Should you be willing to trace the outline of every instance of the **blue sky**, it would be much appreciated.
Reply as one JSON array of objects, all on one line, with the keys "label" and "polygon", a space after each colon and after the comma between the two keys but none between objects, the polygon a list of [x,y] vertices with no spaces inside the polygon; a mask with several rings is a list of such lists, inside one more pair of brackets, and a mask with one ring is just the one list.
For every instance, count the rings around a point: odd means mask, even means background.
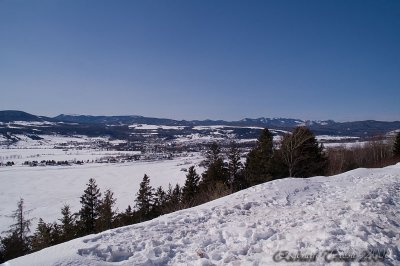
[{"label": "blue sky", "polygon": [[271,1],[172,0],[146,1],[4,0],[0,0],[0,109],[17,109],[40,115],[52,116],[62,113],[117,115],[130,114],[181,119],[218,119],[235,120],[247,117],[289,117],[307,119],[332,119],[340,121],[372,119],[383,120],[400,120],[400,1],[335,0]]}]

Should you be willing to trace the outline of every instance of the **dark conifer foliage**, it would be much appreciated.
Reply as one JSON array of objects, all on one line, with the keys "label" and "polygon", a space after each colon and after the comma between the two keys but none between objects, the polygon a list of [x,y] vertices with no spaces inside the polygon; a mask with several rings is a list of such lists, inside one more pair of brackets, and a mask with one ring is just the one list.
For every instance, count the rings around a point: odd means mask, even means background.
[{"label": "dark conifer foliage", "polygon": [[71,210],[69,205],[64,205],[61,210],[62,218],[58,220],[61,222],[60,228],[61,232],[61,237],[62,241],[67,241],[72,239],[76,237],[76,224],[75,215],[71,213]]},{"label": "dark conifer foliage", "polygon": [[3,245],[3,240],[1,236],[0,239],[0,263],[3,263],[5,260],[4,254],[5,252]]},{"label": "dark conifer foliage", "polygon": [[60,225],[55,222],[47,224],[50,225],[51,229],[51,239],[50,246],[53,245],[55,245],[64,242],[63,238],[62,237],[62,230]]},{"label": "dark conifer foliage", "polygon": [[231,141],[228,156],[228,168],[229,180],[228,182],[230,189],[232,192],[237,191],[243,189],[247,187],[246,181],[244,177],[243,166],[241,159],[240,152],[236,143]]},{"label": "dark conifer foliage", "polygon": [[13,214],[11,217],[14,219],[15,223],[11,225],[9,230],[7,231],[10,233],[16,233],[16,234],[21,241],[22,241],[27,238],[27,236],[30,231],[31,219],[27,219],[26,216],[28,212],[25,208],[24,201],[22,197],[17,204],[17,209]]},{"label": "dark conifer foliage", "polygon": [[13,232],[3,238],[1,238],[0,249],[0,257],[2,260],[1,262],[7,261],[20,256],[23,256],[29,253],[31,250],[28,240],[28,239],[21,241],[17,233]]},{"label": "dark conifer foliage", "polygon": [[209,190],[216,186],[218,183],[225,186],[228,186],[228,172],[227,168],[224,163],[220,148],[218,144],[214,142],[210,145],[209,149],[206,154],[206,159],[201,163],[206,169],[202,176],[201,185],[203,190]]},{"label": "dark conifer foliage", "polygon": [[210,144],[207,151],[206,150],[205,159],[200,164],[206,168],[210,166],[211,164],[215,162],[221,158],[221,149],[218,143],[214,142]]},{"label": "dark conifer foliage", "polygon": [[122,226],[134,224],[136,222],[135,218],[135,214],[130,205],[128,205],[127,209],[122,213],[117,216],[118,222],[118,226]]},{"label": "dark conifer foliage", "polygon": [[82,204],[80,212],[79,210],[80,222],[80,233],[83,235],[95,233],[96,229],[96,220],[99,215],[98,207],[99,209],[101,195],[100,190],[97,186],[95,179],[91,178],[88,183],[83,195],[81,197],[80,203]]},{"label": "dark conifer foliage", "polygon": [[167,197],[166,193],[160,185],[156,190],[155,194],[154,195],[153,212],[153,216],[156,217],[165,213],[166,209],[165,211],[166,197]]},{"label": "dark conifer foliage", "polygon": [[0,250],[1,256],[5,261],[21,256],[28,254],[31,250],[30,239],[27,234],[30,232],[31,219],[27,219],[26,215],[29,212],[25,210],[24,201],[21,197],[17,204],[17,209],[12,215],[13,220],[14,218],[15,223],[11,225],[9,230],[7,231],[8,235],[1,239]]},{"label": "dark conifer foliage", "polygon": [[153,192],[154,190],[150,185],[150,178],[145,174],[141,183],[140,182],[140,187],[135,200],[136,205],[135,206],[139,215],[140,222],[148,219],[151,218],[151,213],[154,200],[153,196]]},{"label": "dark conifer foliage", "polygon": [[98,207],[98,211],[99,217],[97,221],[96,222],[97,227],[97,231],[102,231],[110,229],[114,227],[114,222],[116,214],[116,210],[115,212],[114,208],[116,201],[116,200],[113,193],[110,189],[109,189],[104,192],[104,196],[101,200]]},{"label": "dark conifer foliage", "polygon": [[399,158],[400,158],[400,132],[398,132],[396,136],[393,148],[393,153],[394,157]]},{"label": "dark conifer foliage", "polygon": [[258,139],[255,147],[251,150],[247,156],[245,167],[245,177],[247,182],[250,186],[259,184],[267,181],[272,180],[272,170],[271,161],[273,154],[273,135],[268,129],[264,129]]},{"label": "dark conifer foliage", "polygon": [[180,188],[179,184],[176,184],[173,190],[172,189],[172,194],[169,199],[170,201],[170,205],[175,206],[175,210],[177,210],[181,209],[182,191],[181,186]]},{"label": "dark conifer foliage", "polygon": [[195,202],[195,198],[198,192],[199,188],[200,177],[197,173],[194,166],[191,166],[188,171],[188,173],[186,177],[185,183],[182,189],[182,200],[184,205],[189,207],[194,206]]},{"label": "dark conifer foliage", "polygon": [[306,127],[298,127],[293,130],[292,134],[287,134],[283,137],[279,154],[279,158],[282,162],[281,175],[283,177],[287,176],[296,177],[307,177],[319,175],[323,175],[327,166],[327,158],[323,151],[323,146],[318,143],[313,133]]},{"label": "dark conifer foliage", "polygon": [[52,238],[53,237],[52,232],[52,224],[48,224],[44,222],[42,218],[40,218],[35,232],[32,238],[32,251],[36,252],[51,245],[54,242]]}]

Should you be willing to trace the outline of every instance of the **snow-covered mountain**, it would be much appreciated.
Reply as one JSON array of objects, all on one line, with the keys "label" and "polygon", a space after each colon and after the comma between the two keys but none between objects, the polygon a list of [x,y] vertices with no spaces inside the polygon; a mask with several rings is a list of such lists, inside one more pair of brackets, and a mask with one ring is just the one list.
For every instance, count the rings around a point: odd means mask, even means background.
[{"label": "snow-covered mountain", "polygon": [[[118,116],[65,115],[63,114],[52,118],[48,117],[32,115],[21,111],[0,111],[0,135],[7,137],[7,133],[18,134],[28,133],[29,134],[78,134],[92,136],[102,136],[107,135],[115,137],[122,137],[126,138],[131,132],[128,126],[140,124],[169,127],[185,127],[186,133],[190,134],[193,127],[200,126],[220,126],[245,128],[254,127],[274,129],[290,131],[294,127],[302,125],[308,126],[317,135],[328,135],[343,136],[364,137],[380,135],[384,135],[391,131],[400,129],[400,121],[395,121],[391,122],[370,120],[364,121],[340,122],[336,122],[332,120],[306,120],[287,118],[247,118],[236,121],[212,120],[194,120],[190,121],[148,117],[134,115]],[[171,128],[168,129],[167,135],[173,135],[177,132],[172,132]]]},{"label": "snow-covered mountain", "polygon": [[62,244],[10,261],[6,265],[182,265],[275,265],[310,265],[309,261],[289,263],[290,258],[295,259],[316,260],[311,265],[322,265],[339,260],[340,265],[346,265],[341,259],[346,258],[355,262],[363,261],[361,265],[400,265],[400,162],[399,164],[381,169],[359,169],[335,176],[304,179],[287,178],[266,183],[199,206],[160,217],[151,221],[111,230],[95,235],[91,235]]}]

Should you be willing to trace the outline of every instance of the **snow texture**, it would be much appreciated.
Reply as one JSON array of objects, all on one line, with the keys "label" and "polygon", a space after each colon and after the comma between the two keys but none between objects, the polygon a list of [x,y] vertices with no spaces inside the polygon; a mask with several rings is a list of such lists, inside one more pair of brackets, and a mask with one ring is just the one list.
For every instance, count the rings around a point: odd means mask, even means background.
[{"label": "snow texture", "polygon": [[[307,179],[288,178],[262,184],[200,206],[166,215],[150,221],[107,231],[96,235],[91,235],[62,244],[10,261],[5,265],[171,265],[274,265],[273,256],[279,251],[310,253],[317,253],[316,260],[312,265],[323,265],[327,263],[323,254],[331,250],[340,250],[362,256],[364,251],[373,249],[388,251],[380,265],[399,265],[400,257],[400,164],[381,169],[359,169],[331,177],[315,177]],[[311,265],[307,262],[289,263],[284,261],[275,265]],[[351,265],[342,262],[330,265]],[[355,264],[371,265],[370,261]]]},{"label": "snow texture", "polygon": [[[148,162],[141,161],[115,164],[89,164],[68,166],[34,167],[24,166],[0,167],[0,233],[6,230],[14,222],[10,216],[16,208],[18,200],[23,197],[28,211],[29,218],[33,218],[32,226],[34,230],[39,218],[43,218],[45,222],[53,222],[61,217],[60,210],[64,204],[69,204],[73,212],[79,211],[80,205],[79,200],[90,178],[95,178],[98,185],[102,192],[110,188],[117,199],[116,206],[120,211],[125,210],[129,204],[133,206],[135,197],[144,174],[149,174],[151,181],[151,186],[156,187],[161,186],[167,189],[170,182],[173,186],[178,182],[181,186],[184,182],[186,173],[180,169],[188,167],[188,163],[195,164],[201,162],[201,157],[186,157],[172,160]],[[103,152],[99,151],[92,154],[87,151],[75,151],[80,153],[55,156],[46,154],[46,152],[53,154],[58,150],[36,150],[31,151],[42,155],[38,157],[32,157],[31,160],[55,158],[60,159],[84,159],[97,158],[104,154],[118,154],[118,152]],[[23,161],[28,154],[29,150],[21,149],[22,158],[14,161]],[[15,152],[19,150],[8,150]]]}]

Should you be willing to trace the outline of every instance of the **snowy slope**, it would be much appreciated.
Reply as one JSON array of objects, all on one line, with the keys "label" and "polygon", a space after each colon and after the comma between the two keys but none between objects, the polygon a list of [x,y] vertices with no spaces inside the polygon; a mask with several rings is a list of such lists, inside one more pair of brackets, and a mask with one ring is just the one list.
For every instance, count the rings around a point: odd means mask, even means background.
[{"label": "snowy slope", "polygon": [[[194,208],[174,213],[140,224],[124,227],[85,237],[43,250],[39,252],[10,261],[7,265],[227,265],[274,265],[273,257],[278,251],[301,252],[301,255],[318,253],[315,257],[317,262],[311,265],[323,265],[335,257],[326,251],[337,249],[361,259],[364,251],[386,249],[385,265],[400,265],[400,164],[382,169],[359,169],[332,177],[316,177],[308,179],[298,179],[288,178],[263,184]],[[300,263],[288,263],[284,261],[276,265],[297,265]]]}]

